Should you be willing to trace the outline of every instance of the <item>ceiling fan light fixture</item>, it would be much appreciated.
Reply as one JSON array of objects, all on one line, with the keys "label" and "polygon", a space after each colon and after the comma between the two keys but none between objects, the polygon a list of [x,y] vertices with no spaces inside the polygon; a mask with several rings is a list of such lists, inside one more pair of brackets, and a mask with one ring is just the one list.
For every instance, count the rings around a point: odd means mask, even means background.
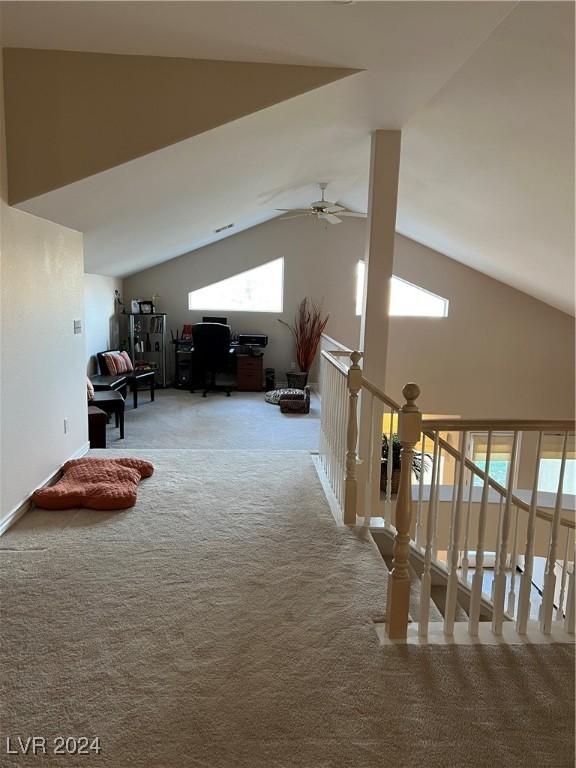
[{"label": "ceiling fan light fixture", "polygon": [[294,218],[301,216],[315,216],[317,219],[327,221],[332,224],[336,224],[341,223],[342,219],[338,216],[347,216],[365,218],[365,214],[349,211],[346,207],[325,199],[325,191],[328,185],[328,182],[319,182],[318,185],[321,191],[321,199],[311,203],[309,207],[305,209],[300,208],[290,209],[275,209],[284,213],[292,213],[293,216],[281,217],[285,219]]}]

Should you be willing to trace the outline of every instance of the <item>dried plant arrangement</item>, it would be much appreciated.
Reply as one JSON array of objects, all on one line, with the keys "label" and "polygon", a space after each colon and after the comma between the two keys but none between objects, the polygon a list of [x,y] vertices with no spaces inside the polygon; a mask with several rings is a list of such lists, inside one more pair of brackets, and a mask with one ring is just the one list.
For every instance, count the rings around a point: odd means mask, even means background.
[{"label": "dried plant arrangement", "polygon": [[316,355],[321,336],[329,319],[329,315],[323,315],[321,306],[316,304],[306,296],[300,303],[293,325],[279,319],[282,324],[289,328],[294,338],[296,345],[296,357],[300,370],[304,373],[308,373]]}]

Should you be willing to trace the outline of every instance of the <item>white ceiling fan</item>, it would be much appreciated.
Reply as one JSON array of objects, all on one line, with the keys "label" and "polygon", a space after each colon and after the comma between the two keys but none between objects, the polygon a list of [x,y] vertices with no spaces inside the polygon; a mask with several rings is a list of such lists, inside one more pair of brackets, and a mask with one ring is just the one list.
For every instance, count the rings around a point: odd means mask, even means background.
[{"label": "white ceiling fan", "polygon": [[279,211],[296,214],[296,215],[280,217],[284,220],[307,216],[314,216],[320,220],[324,220],[332,224],[336,224],[341,223],[343,217],[349,217],[366,218],[366,214],[358,212],[351,211],[344,207],[333,202],[325,200],[325,191],[328,185],[327,182],[320,182],[318,185],[321,191],[321,200],[312,202],[308,208],[286,209],[275,209]]}]

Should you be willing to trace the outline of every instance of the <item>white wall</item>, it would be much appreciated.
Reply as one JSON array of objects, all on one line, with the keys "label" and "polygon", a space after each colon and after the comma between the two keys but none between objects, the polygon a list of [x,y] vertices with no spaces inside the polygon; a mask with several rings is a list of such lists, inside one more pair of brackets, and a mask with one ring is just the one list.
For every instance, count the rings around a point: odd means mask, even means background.
[{"label": "white wall", "polygon": [[[242,332],[263,332],[269,335],[269,345],[265,352],[264,365],[274,367],[281,378],[295,359],[293,342],[289,331],[277,321],[279,317],[291,321],[300,301],[306,296],[323,303],[324,308],[332,314],[326,331],[337,338],[355,340],[354,297],[355,258],[358,254],[358,231],[356,227],[323,225],[316,221],[298,220],[269,222],[125,279],[124,285],[125,301],[135,298],[147,298],[158,293],[157,309],[168,313],[168,327],[176,331],[185,323],[199,322],[203,314],[214,315],[218,312],[192,312],[188,310],[188,292],[280,257],[285,259],[285,281],[284,310],[283,314],[225,312],[234,331]],[[339,279],[330,279],[337,274]]]},{"label": "white wall", "polygon": [[[0,119],[2,134],[0,145],[1,164],[0,243],[0,348],[2,361],[0,383],[0,524],[50,475],[65,461],[87,444],[87,430],[84,335],[74,335],[74,319],[83,320],[83,245],[80,233],[9,207],[6,203],[4,117],[2,112]],[[69,419],[69,433],[64,434],[64,417]]]},{"label": "white wall", "polygon": [[107,349],[119,347],[119,330],[118,317],[115,311],[114,291],[118,290],[122,297],[123,279],[85,273],[84,278],[85,335],[87,367],[87,373],[90,375],[97,372],[96,353]]},{"label": "white wall", "polygon": [[[574,319],[541,302],[398,234],[395,242],[394,273],[451,300],[449,318],[391,318],[386,391],[399,400],[403,384],[412,379],[421,385],[421,407],[427,412],[476,416],[552,418],[570,416],[574,413]],[[160,294],[159,308],[169,313],[169,326],[174,329],[199,320],[201,314],[187,311],[187,292],[282,255],[285,259],[285,318],[290,319],[303,295],[322,300],[331,317],[326,332],[351,348],[358,345],[360,323],[354,308],[356,262],[365,254],[365,221],[352,219],[337,225],[324,225],[308,218],[288,221],[272,221],[125,279],[126,300]],[[284,372],[294,358],[289,332],[277,322],[277,315],[228,312],[228,316],[235,330],[256,330],[270,334],[265,363]]]}]

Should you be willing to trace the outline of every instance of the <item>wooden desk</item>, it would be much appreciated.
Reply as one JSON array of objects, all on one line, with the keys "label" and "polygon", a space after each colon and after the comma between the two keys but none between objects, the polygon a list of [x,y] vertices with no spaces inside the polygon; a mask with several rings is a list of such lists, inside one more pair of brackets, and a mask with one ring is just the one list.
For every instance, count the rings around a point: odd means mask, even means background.
[{"label": "wooden desk", "polygon": [[[263,391],[263,355],[251,355],[237,352],[238,344],[230,344],[231,368],[235,362],[236,380],[236,388],[240,391]],[[200,388],[203,383],[194,376],[194,364],[193,360],[194,350],[191,341],[184,342],[180,341],[174,341],[175,347],[175,367],[174,386],[182,388]]]}]

